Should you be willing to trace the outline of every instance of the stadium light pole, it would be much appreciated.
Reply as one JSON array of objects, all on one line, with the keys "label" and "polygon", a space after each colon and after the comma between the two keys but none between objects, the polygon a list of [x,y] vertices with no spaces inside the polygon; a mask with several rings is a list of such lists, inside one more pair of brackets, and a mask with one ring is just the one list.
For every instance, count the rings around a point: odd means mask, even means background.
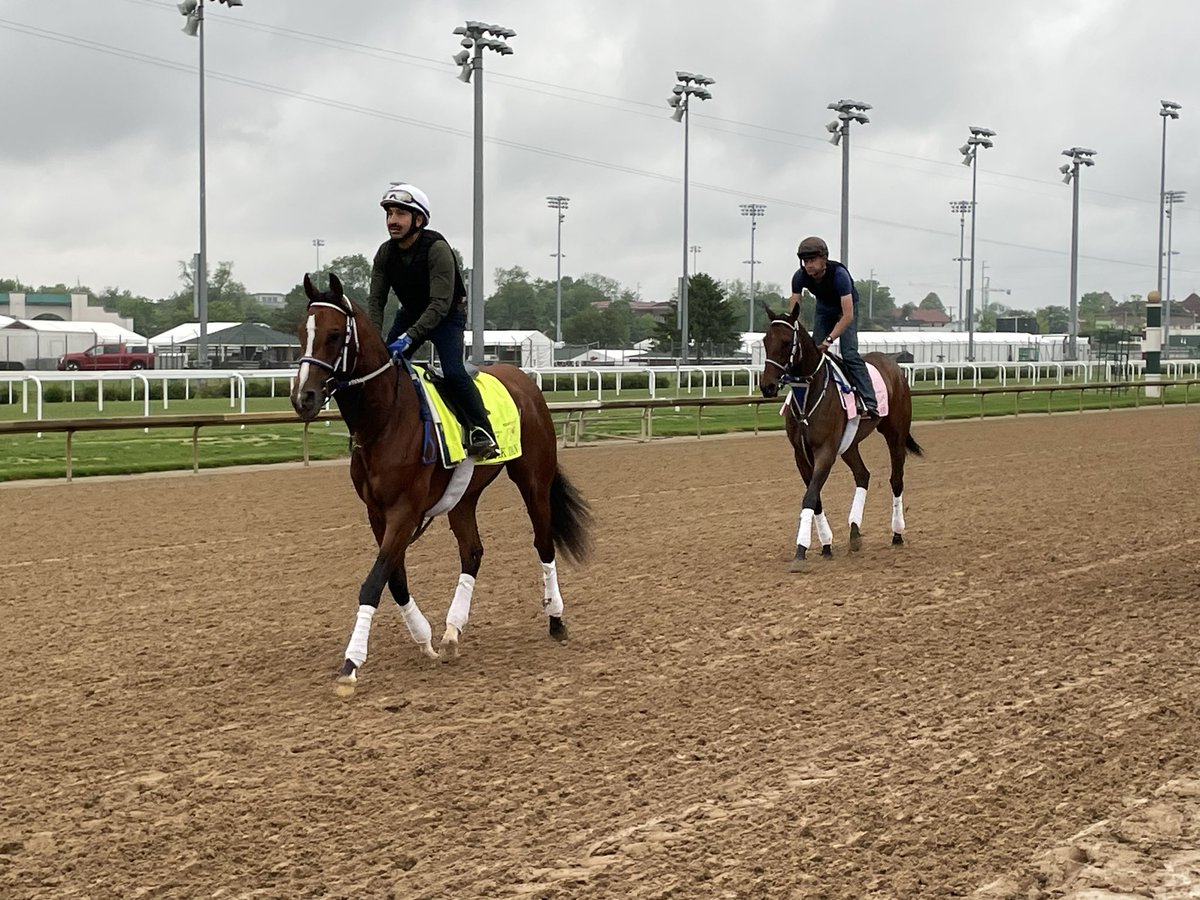
[{"label": "stadium light pole", "polygon": [[325,240],[318,238],[313,238],[312,244],[316,252],[316,268],[315,272],[320,273],[320,248],[325,245]]},{"label": "stadium light pole", "polygon": [[512,50],[504,41],[517,33],[508,27],[469,20],[464,25],[456,27],[452,32],[460,36],[462,49],[452,57],[460,67],[459,80],[469,84],[474,77],[474,166],[472,276],[470,282],[470,313],[472,340],[471,359],[474,364],[482,365],[484,357],[484,311],[483,288],[484,275],[483,238],[483,49],[490,49],[502,55],[512,55]]},{"label": "stadium light pole", "polygon": [[960,256],[954,259],[959,265],[958,304],[958,321],[961,328],[963,320],[963,304],[964,300],[963,287],[963,264],[966,260],[965,251],[965,214],[971,210],[971,202],[965,201],[951,201],[950,206],[951,210],[960,216]]},{"label": "stadium light pole", "polygon": [[994,145],[992,139],[997,132],[978,126],[969,126],[970,136],[959,151],[963,156],[962,164],[972,168],[972,192],[970,204],[971,214],[970,277],[967,293],[968,360],[974,362],[974,318],[976,235],[977,156],[980,148],[990,148]]},{"label": "stadium light pole", "polygon": [[826,128],[831,133],[830,142],[836,146],[841,142],[842,148],[842,178],[840,252],[839,261],[848,266],[849,203],[849,173],[850,127],[851,123],[866,124],[871,120],[865,115],[865,111],[871,109],[871,105],[857,100],[844,99],[826,105],[828,109],[834,110],[837,114],[837,119],[827,124]]},{"label": "stadium light pole", "polygon": [[557,252],[553,254],[557,261],[556,286],[556,342],[562,343],[561,314],[561,293],[562,225],[565,215],[564,211],[568,208],[569,198],[562,196],[550,196],[546,198],[548,207],[557,210]]},{"label": "stadium light pole", "polygon": [[762,204],[752,203],[739,205],[741,215],[750,217],[751,223],[750,258],[747,262],[750,266],[749,316],[748,325],[748,332],[753,332],[754,304],[756,294],[755,285],[755,267],[757,263],[755,255],[755,235],[758,217],[762,217],[765,213],[766,206]]},{"label": "stadium light pole", "polygon": [[1080,166],[1093,166],[1096,151],[1079,147],[1075,147],[1062,151],[1062,155],[1068,157],[1071,161],[1060,166],[1060,171],[1064,176],[1062,182],[1073,185],[1071,253],[1070,262],[1070,302],[1069,351],[1070,359],[1077,360],[1078,318],[1078,285],[1077,281],[1078,255],[1079,181]]},{"label": "stadium light pole", "polygon": [[1186,191],[1166,191],[1164,194],[1166,206],[1165,212],[1167,223],[1166,270],[1165,293],[1161,295],[1163,324],[1162,329],[1161,359],[1165,360],[1170,358],[1169,336],[1170,332],[1170,321],[1172,301],[1171,286],[1171,258],[1174,254],[1172,247],[1173,217],[1173,204],[1184,202]]},{"label": "stadium light pole", "polygon": [[[199,328],[197,355],[197,367],[208,367],[208,336],[206,201],[205,70],[205,49],[204,0],[184,0],[177,4],[178,11],[185,17],[184,34],[198,38],[199,111],[199,262],[195,277],[200,280],[196,293]],[[243,6],[243,0],[219,0],[231,7]]]},{"label": "stadium light pole", "polygon": [[1168,120],[1179,118],[1181,105],[1169,100],[1161,100],[1159,114],[1162,120],[1161,160],[1160,173],[1160,202],[1158,232],[1157,276],[1156,287],[1162,297],[1163,289],[1163,275],[1164,253],[1163,248],[1165,208],[1166,200],[1165,178],[1166,168],[1166,149],[1167,127]]},{"label": "stadium light pole", "polygon": [[679,293],[678,323],[680,330],[681,344],[680,361],[687,360],[689,343],[688,290],[688,190],[690,101],[694,97],[703,100],[711,99],[712,95],[708,88],[715,80],[703,75],[682,71],[676,71],[677,82],[672,89],[672,95],[665,101],[674,109],[670,117],[677,122],[682,121],[684,125],[683,221],[683,252],[682,275]]}]

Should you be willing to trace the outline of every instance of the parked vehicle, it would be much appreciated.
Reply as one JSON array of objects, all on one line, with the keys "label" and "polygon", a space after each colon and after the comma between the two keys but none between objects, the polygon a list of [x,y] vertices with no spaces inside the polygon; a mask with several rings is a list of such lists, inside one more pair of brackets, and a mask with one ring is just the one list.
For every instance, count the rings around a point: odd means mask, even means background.
[{"label": "parked vehicle", "polygon": [[127,345],[120,343],[103,343],[94,346],[80,353],[68,353],[59,358],[57,366],[58,370],[119,370],[126,369],[137,370],[155,368],[155,355],[147,345]]}]

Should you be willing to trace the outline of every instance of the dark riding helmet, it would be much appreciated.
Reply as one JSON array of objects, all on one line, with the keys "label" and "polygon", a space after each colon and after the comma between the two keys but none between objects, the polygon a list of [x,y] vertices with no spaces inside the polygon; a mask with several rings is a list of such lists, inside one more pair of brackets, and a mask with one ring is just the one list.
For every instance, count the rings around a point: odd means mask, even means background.
[{"label": "dark riding helmet", "polygon": [[819,237],[811,236],[801,240],[798,248],[797,255],[800,260],[812,259],[820,257],[828,258],[828,247],[825,241]]}]

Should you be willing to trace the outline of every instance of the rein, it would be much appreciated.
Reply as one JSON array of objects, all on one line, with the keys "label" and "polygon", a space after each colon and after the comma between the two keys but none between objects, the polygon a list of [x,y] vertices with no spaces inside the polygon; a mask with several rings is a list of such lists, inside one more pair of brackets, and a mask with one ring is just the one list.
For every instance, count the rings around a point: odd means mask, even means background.
[{"label": "rein", "polygon": [[[332,365],[315,357],[305,356],[299,360],[300,364],[307,362],[329,372],[330,376],[322,384],[322,390],[327,402],[338,390],[360,386],[391,369],[398,361],[391,357],[385,364],[368,374],[350,379],[337,379],[338,371],[348,375],[352,370],[350,350],[353,346],[355,364],[360,347],[356,319],[352,312],[337,304],[324,301],[310,301],[308,309],[319,306],[334,309],[346,316],[348,322],[342,347],[336,362]],[[433,437],[432,420],[419,376],[408,359],[401,354],[398,359],[412,381],[418,398],[418,408],[423,426],[422,463],[428,465],[436,462],[436,444]]]},{"label": "rein", "polygon": [[[813,371],[807,375],[798,374],[802,353],[800,338],[800,323],[784,318],[778,318],[771,321],[768,326],[780,324],[792,329],[792,345],[786,365],[767,357],[766,362],[781,370],[780,383],[794,386],[799,385],[803,387],[804,394],[803,399],[796,403],[798,421],[806,426],[825,396],[830,377],[826,356],[823,353]],[[815,378],[823,372],[824,377],[819,390],[809,392]],[[809,406],[809,399],[813,394],[817,395],[815,401]],[[794,387],[789,400],[795,396],[796,391]]]},{"label": "rein", "polygon": [[359,386],[371,380],[392,367],[391,360],[369,374],[349,379],[337,379],[339,371],[344,375],[351,374],[350,355],[352,346],[356,363],[359,346],[356,320],[352,312],[337,304],[324,301],[313,301],[308,304],[307,310],[319,306],[336,310],[346,316],[348,323],[342,347],[336,362],[331,364],[312,356],[302,356],[297,363],[310,363],[330,373],[328,378],[322,383],[322,389],[328,401],[338,390]]}]

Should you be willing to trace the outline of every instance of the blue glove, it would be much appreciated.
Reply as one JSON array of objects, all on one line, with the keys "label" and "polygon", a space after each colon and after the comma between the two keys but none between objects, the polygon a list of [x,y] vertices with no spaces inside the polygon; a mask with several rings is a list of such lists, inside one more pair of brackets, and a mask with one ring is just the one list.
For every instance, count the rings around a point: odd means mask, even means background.
[{"label": "blue glove", "polygon": [[413,342],[412,337],[406,332],[400,335],[397,339],[388,345],[388,350],[392,353],[393,357],[397,357],[405,353],[411,346]]}]

